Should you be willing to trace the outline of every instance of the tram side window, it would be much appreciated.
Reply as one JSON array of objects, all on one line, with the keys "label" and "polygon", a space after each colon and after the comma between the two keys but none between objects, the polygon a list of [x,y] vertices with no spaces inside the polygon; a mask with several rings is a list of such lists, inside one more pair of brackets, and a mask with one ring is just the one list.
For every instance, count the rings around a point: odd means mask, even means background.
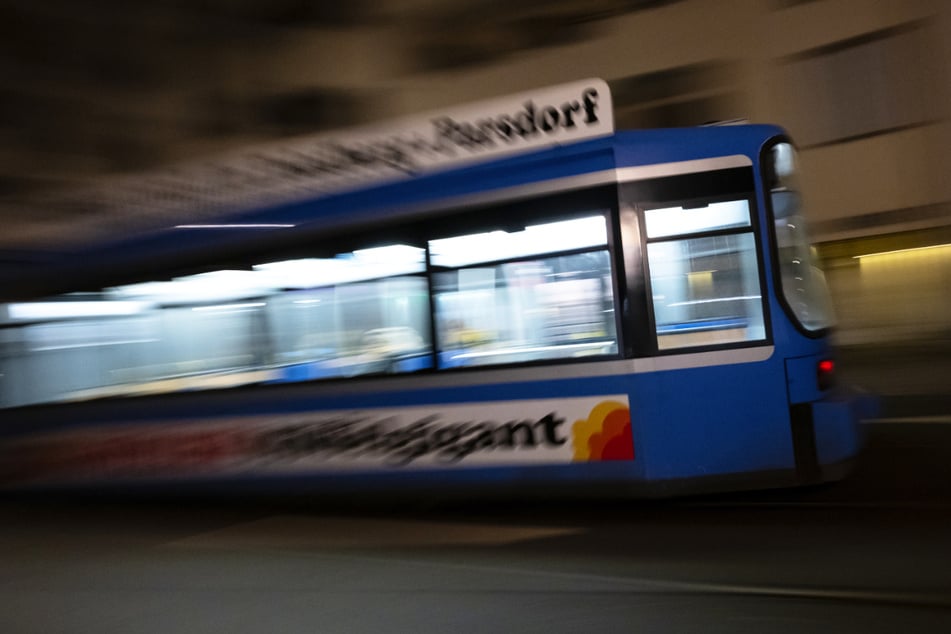
[{"label": "tram side window", "polygon": [[[289,381],[413,371],[431,367],[428,286],[424,275],[406,275],[354,281],[335,280],[323,272],[321,285],[316,278],[272,298],[269,307],[273,336],[274,363],[280,369],[281,379]],[[272,272],[320,268],[319,260],[282,262],[266,268]],[[419,267],[423,268],[423,252],[419,250]]]},{"label": "tram side window", "polygon": [[698,208],[670,207],[645,210],[645,223],[648,241],[647,250],[657,344],[660,350],[719,345],[765,339],[765,331],[756,244],[752,231],[749,201],[733,200],[709,204]]},{"label": "tram side window", "polygon": [[267,362],[272,381],[292,381],[414,371],[431,366],[428,290],[425,274],[425,250],[407,245],[390,245],[341,253],[329,258],[307,258],[272,262],[255,266],[253,272],[267,288],[273,289],[267,297],[264,309],[269,337]]},{"label": "tram side window", "polygon": [[35,302],[0,306],[0,369],[6,380],[0,382],[0,407],[69,400],[230,387],[251,383],[282,382],[377,373],[409,372],[431,367],[430,320],[424,249],[399,244],[339,254],[329,258],[312,258],[273,262],[244,270],[220,270],[177,278],[108,288],[96,293],[66,295]]},{"label": "tram side window", "polygon": [[613,287],[605,218],[599,215],[579,219],[535,225],[516,232],[498,231],[457,236],[430,241],[432,265],[438,270],[434,276],[434,301],[440,368],[519,363],[617,353]]}]

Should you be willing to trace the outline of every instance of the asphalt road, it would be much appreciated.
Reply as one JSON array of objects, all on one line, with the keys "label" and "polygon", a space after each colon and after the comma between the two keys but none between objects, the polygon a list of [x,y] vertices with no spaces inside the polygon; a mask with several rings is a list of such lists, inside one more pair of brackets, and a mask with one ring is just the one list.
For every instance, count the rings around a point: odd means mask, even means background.
[{"label": "asphalt road", "polygon": [[559,502],[459,502],[406,510],[386,503],[335,505],[302,500],[196,501],[187,503],[0,498],[0,633],[68,633],[423,632],[730,632],[951,632],[951,426],[931,418],[870,424],[868,448],[851,478],[840,484],[803,490],[750,493],[646,503],[618,500]]}]

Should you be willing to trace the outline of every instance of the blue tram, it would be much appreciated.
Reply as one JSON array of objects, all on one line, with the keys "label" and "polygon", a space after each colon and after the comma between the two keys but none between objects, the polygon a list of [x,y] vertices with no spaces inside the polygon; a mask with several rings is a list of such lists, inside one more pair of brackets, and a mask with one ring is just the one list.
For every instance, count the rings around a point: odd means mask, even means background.
[{"label": "blue tram", "polygon": [[131,213],[151,214],[164,222],[5,279],[0,316],[0,483],[14,489],[175,487],[179,491],[273,487],[340,493],[370,490],[534,490],[655,496],[812,483],[840,478],[860,449],[858,402],[835,384],[829,297],[805,227],[794,146],[780,127],[740,125],[661,130],[615,131],[607,83],[591,79],[364,129],[257,150],[197,170],[190,186],[177,171],[176,196],[156,194],[156,178],[121,198]]}]

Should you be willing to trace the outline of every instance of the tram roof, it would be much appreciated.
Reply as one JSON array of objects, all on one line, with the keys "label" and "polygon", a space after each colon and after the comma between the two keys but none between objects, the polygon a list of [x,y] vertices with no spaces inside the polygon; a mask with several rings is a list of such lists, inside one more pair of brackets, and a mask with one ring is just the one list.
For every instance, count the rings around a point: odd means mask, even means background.
[{"label": "tram roof", "polygon": [[[773,125],[735,125],[664,129],[614,131],[611,107],[595,108],[611,99],[605,81],[585,80],[536,92],[400,122],[394,129],[375,127],[327,142],[309,154],[293,148],[270,148],[269,153],[251,153],[230,161],[196,167],[194,171],[170,172],[178,178],[152,175],[152,187],[136,182],[111,194],[105,204],[128,206],[107,215],[120,225],[99,238],[89,240],[24,266],[0,268],[0,283],[5,295],[22,296],[36,292],[29,286],[40,280],[113,268],[140,266],[148,260],[168,262],[178,256],[261,241],[278,240],[289,229],[312,232],[333,225],[377,221],[383,208],[396,215],[442,203],[448,205],[533,184],[607,172],[617,168],[672,163],[743,154],[754,163],[765,140],[784,132]],[[432,126],[437,141],[465,132],[464,136],[444,142],[456,144],[445,160],[436,160],[422,133],[412,125]],[[532,128],[537,135],[519,148],[504,148],[506,125],[511,135],[521,120],[522,131]],[[267,172],[260,177],[261,188],[254,188],[254,174],[234,170],[254,156]],[[227,186],[243,173],[252,181],[242,184],[250,198]],[[329,151],[353,173],[320,163]],[[325,179],[314,187],[307,181],[306,166]],[[542,132],[542,127],[560,120],[562,129]],[[481,119],[479,112],[510,113]],[[297,163],[282,163],[279,157],[294,157]],[[574,130],[588,124],[591,130]]]}]

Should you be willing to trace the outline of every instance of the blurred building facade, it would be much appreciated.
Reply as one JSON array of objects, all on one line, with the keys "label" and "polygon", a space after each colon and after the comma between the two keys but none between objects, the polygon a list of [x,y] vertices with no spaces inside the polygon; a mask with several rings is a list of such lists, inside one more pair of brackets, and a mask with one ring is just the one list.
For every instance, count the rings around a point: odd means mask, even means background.
[{"label": "blurred building facade", "polygon": [[[595,36],[503,56],[473,68],[415,75],[407,95],[415,99],[409,106],[422,108],[451,98],[476,96],[487,86],[512,91],[527,83],[546,83],[587,74],[609,79],[615,99],[619,127],[682,126],[736,118],[781,124],[788,129],[800,148],[813,234],[819,245],[836,302],[842,343],[862,343],[890,339],[949,337],[951,326],[951,246],[937,246],[951,243],[951,185],[945,155],[951,136],[951,3],[927,0],[688,0],[662,3],[605,3],[628,9],[588,25]],[[592,3],[574,3],[579,11]]]},{"label": "blurred building facade", "polygon": [[495,0],[356,0],[335,4],[302,0],[160,0],[147,3],[9,0],[3,9],[0,67],[6,74],[0,158],[0,200],[8,226],[7,247],[54,240],[71,226],[66,212],[34,204],[38,194],[251,144],[376,120],[589,76],[606,78],[615,96],[617,127],[682,126],[735,118],[783,124],[799,144],[813,232],[827,265],[845,340],[862,341],[885,337],[946,336],[951,327],[951,248],[951,228],[951,179],[946,174],[944,150],[951,145],[951,4],[943,0],[530,0],[514,3]]}]

